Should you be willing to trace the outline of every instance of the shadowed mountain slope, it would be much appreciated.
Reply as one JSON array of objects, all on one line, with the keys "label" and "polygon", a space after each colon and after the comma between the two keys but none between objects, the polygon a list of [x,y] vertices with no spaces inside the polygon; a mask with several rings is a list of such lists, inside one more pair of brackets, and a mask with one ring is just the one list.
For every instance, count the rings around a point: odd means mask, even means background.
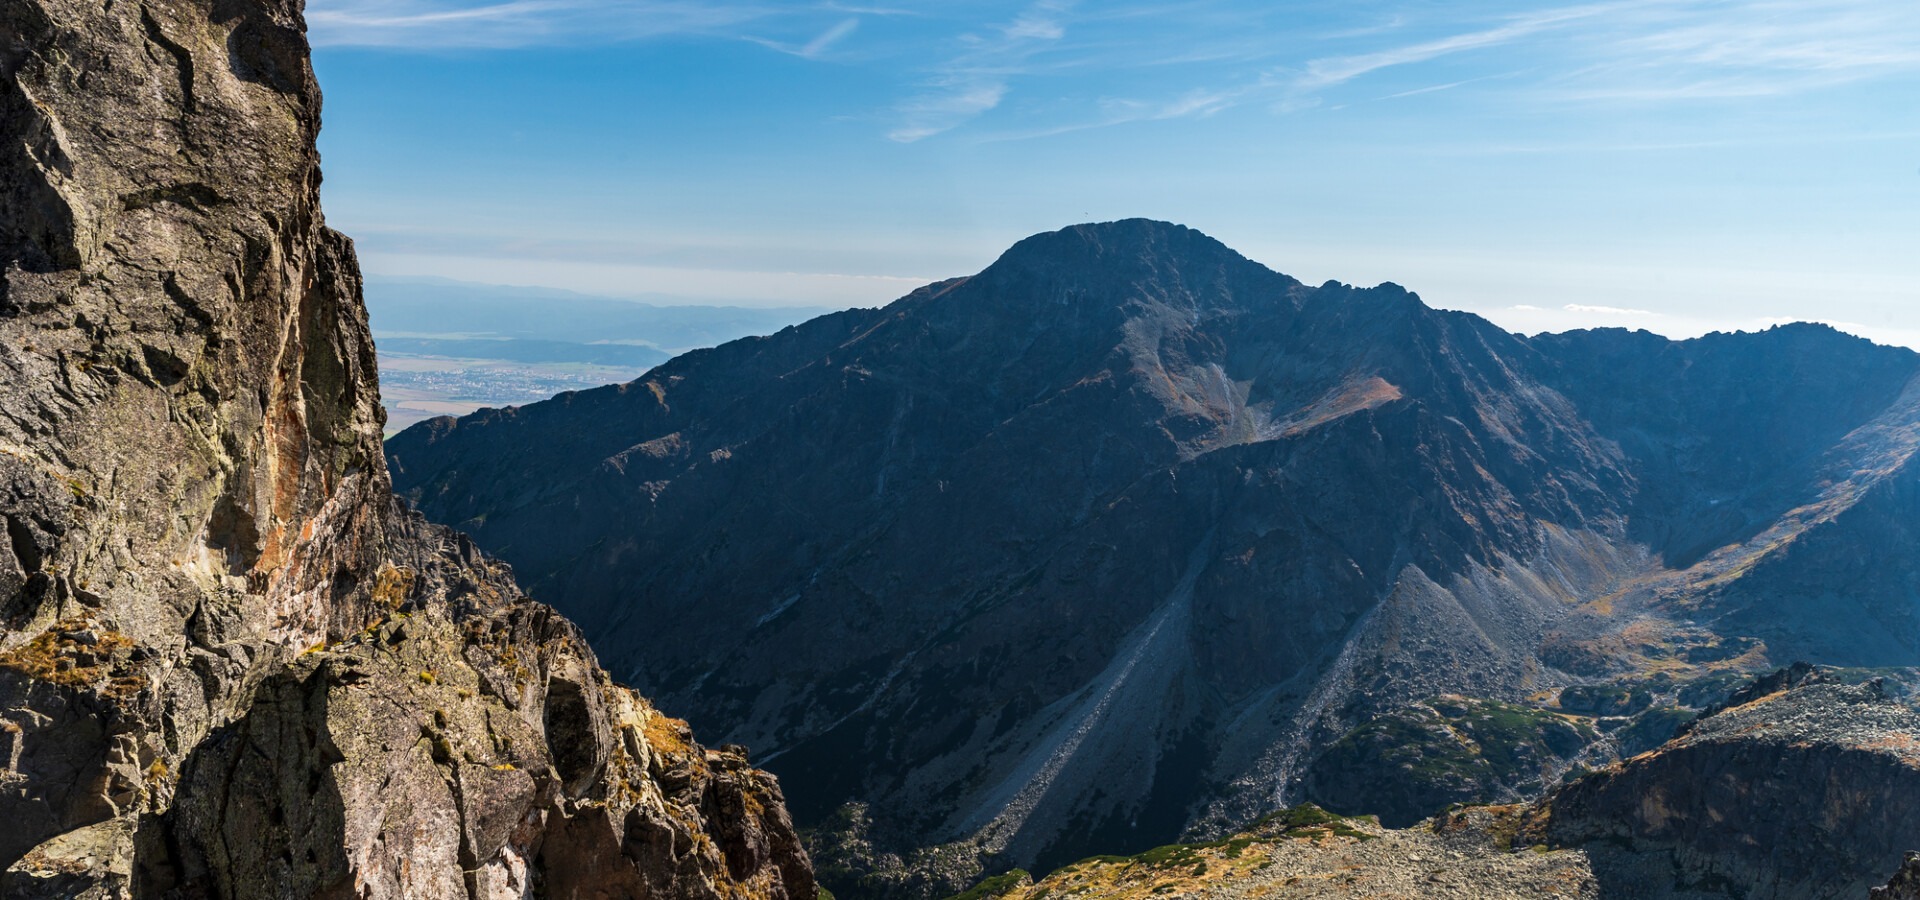
[{"label": "shadowed mountain slope", "polygon": [[[753,747],[789,780],[799,816],[815,822],[852,799],[899,850],[955,842],[992,864],[1049,864],[1236,822],[1299,797],[1307,768],[1351,726],[1443,692],[1519,701],[1566,685],[1663,669],[1700,676],[1807,649],[1827,662],[1920,663],[1910,588],[1858,595],[1872,622],[1836,620],[1831,606],[1768,586],[1844,568],[1852,519],[1900,519],[1913,448],[1910,390],[1920,358],[1811,325],[1686,342],[1614,331],[1522,339],[1471,315],[1434,310],[1400,287],[1303,286],[1185,227],[1132,219],[1027,238],[979,275],[928,286],[881,310],[854,310],[669,361],[636,382],[416,426],[387,443],[396,483],[433,518],[468,529],[580,622],[615,672],[699,715],[695,724]],[[1905,530],[1869,542],[1889,560],[1915,548]]]}]

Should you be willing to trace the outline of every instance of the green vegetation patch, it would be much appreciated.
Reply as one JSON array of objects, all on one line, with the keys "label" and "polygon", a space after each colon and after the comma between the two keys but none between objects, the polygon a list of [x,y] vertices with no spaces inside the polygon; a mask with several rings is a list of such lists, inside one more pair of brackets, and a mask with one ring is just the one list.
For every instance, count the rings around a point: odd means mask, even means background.
[{"label": "green vegetation patch", "polygon": [[1268,814],[1255,822],[1252,830],[1263,834],[1243,834],[1208,842],[1163,845],[1130,857],[1096,857],[1082,862],[1131,863],[1158,869],[1193,868],[1193,876],[1204,874],[1206,865],[1205,852],[1216,851],[1228,859],[1238,858],[1254,843],[1269,843],[1281,839],[1319,839],[1330,835],[1361,840],[1373,840],[1377,836],[1353,827],[1350,819],[1331,813],[1311,803]]},{"label": "green vegetation patch", "polygon": [[1616,733],[1621,757],[1631,757],[1658,748],[1676,735],[1681,727],[1693,721],[1697,714],[1691,710],[1675,706],[1658,706],[1635,717],[1631,723]]},{"label": "green vegetation patch", "polygon": [[1590,722],[1547,710],[1479,698],[1444,696],[1378,717],[1346,734],[1315,762],[1308,779],[1309,796],[1339,808],[1375,812],[1390,827],[1406,827],[1455,803],[1489,802],[1537,789],[1546,778],[1600,737]]},{"label": "green vegetation patch", "polygon": [[[1327,834],[1361,840],[1373,840],[1376,836],[1352,827],[1350,818],[1332,813],[1314,804],[1305,804],[1265,815],[1255,823],[1256,829],[1271,829],[1288,838],[1316,838]],[[1231,845],[1253,838],[1242,838],[1228,842],[1229,855],[1237,856],[1244,843],[1237,849]]]},{"label": "green vegetation patch", "polygon": [[991,900],[1005,895],[1032,883],[1032,876],[1024,870],[1015,869],[1004,874],[987,878],[965,892],[951,896],[946,900]]}]

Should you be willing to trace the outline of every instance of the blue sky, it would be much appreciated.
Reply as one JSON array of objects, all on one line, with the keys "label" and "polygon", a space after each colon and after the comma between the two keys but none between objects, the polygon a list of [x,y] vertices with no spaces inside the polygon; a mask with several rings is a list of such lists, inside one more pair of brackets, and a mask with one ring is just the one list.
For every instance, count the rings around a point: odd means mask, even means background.
[{"label": "blue sky", "polygon": [[813,305],[877,305],[931,279],[975,272],[1021,236],[1082,221],[1147,216],[1191,224],[1267,265],[1309,281],[1400,282],[1437,306],[1474,310],[1518,331],[1624,324],[1681,336],[1801,318],[1830,321],[1883,341],[1920,346],[1920,4],[1905,0],[1637,0],[1589,3],[1176,0],[1172,2],[749,2],[745,0],[311,0],[308,18],[327,104],[322,142],[330,223],[357,238],[368,271],[684,300]]}]

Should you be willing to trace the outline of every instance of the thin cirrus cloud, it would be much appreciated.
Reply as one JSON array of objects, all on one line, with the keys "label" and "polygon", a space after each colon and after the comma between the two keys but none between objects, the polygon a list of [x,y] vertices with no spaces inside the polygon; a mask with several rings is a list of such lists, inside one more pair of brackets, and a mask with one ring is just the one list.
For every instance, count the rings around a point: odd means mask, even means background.
[{"label": "thin cirrus cloud", "polygon": [[960,51],[940,62],[918,91],[896,107],[896,124],[887,132],[887,138],[900,143],[914,143],[953,129],[996,108],[1009,92],[1011,78],[1025,71],[1035,56],[1059,44],[1067,35],[1064,17],[1072,10],[1072,0],[1038,0],[1007,23],[962,33],[952,42]]},{"label": "thin cirrus cloud", "polygon": [[[1600,305],[1570,303],[1562,306],[1561,310],[1566,312],[1593,315],[1618,316],[1658,316],[1662,314],[1650,310]],[[1536,305],[1520,304],[1508,307],[1509,311],[1535,313],[1548,311],[1544,308]]]},{"label": "thin cirrus cloud", "polygon": [[1660,314],[1649,310],[1599,305],[1573,304],[1566,304],[1563,308],[1570,312],[1618,316],[1656,316]]},{"label": "thin cirrus cloud", "polygon": [[[1315,58],[1297,68],[1271,71],[1267,80],[1285,86],[1285,96],[1275,107],[1284,112],[1315,106],[1321,94],[1388,69],[1411,68],[1450,57],[1480,54],[1490,65],[1526,67],[1533,76],[1510,88],[1544,102],[1585,101],[1659,102],[1774,96],[1920,70],[1920,5],[1879,3],[1875,0],[1806,0],[1790,3],[1767,0],[1628,0],[1561,8],[1515,16],[1499,24],[1357,53]],[[1388,97],[1417,96],[1488,78],[1484,76],[1400,91]]]},{"label": "thin cirrus cloud", "polygon": [[[879,121],[880,136],[906,145],[977,125],[973,140],[1026,139],[1135,122],[1201,117],[1252,104],[1282,114],[1370,99],[1415,98],[1463,88],[1545,104],[1565,102],[1646,103],[1771,96],[1920,71],[1920,4],[1857,0],[1622,0],[1516,11],[1501,2],[1406,8],[1383,18],[1323,11],[1318,17],[1291,15],[1245,0],[1144,1],[1079,8],[1070,0],[1005,1],[958,7],[903,0],[881,5],[723,0],[314,0],[307,14],[316,45],[418,49],[610,43],[685,34],[748,41],[796,57],[846,64],[851,58],[900,99],[881,109],[844,109],[840,115]],[[885,18],[893,24],[869,34],[861,22]],[[1371,97],[1346,94],[1362,84]]]},{"label": "thin cirrus cloud", "polygon": [[409,49],[465,48],[510,48],[586,40],[596,42],[643,39],[674,34],[714,33],[778,15],[778,8],[756,4],[670,0],[514,0],[481,4],[424,0],[314,0],[306,12],[311,41],[318,47],[352,46]]},{"label": "thin cirrus cloud", "polygon": [[912,143],[947,131],[998,106],[1008,91],[1007,83],[1001,79],[962,74],[956,74],[935,79],[928,84],[926,91],[904,102],[897,111],[903,121],[888,132],[889,139],[901,143]]},{"label": "thin cirrus cloud", "polygon": [[1293,80],[1291,86],[1295,91],[1310,92],[1340,85],[1381,69],[1424,62],[1452,54],[1506,44],[1546,30],[1602,15],[1619,7],[1613,6],[1585,6],[1558,10],[1522,17],[1497,26],[1361,54],[1314,59],[1307,62],[1304,73]]},{"label": "thin cirrus cloud", "polygon": [[[1189,3],[1163,17],[1136,14],[1133,34],[1106,29],[1079,41],[1056,8],[1018,17],[988,54],[976,48],[947,61],[896,112],[900,122],[887,136],[908,143],[952,131],[1005,106],[1042,77],[1074,87],[1073,77],[1151,65],[1166,71],[1157,95],[1114,95],[1090,77],[1074,106],[1046,103],[1048,122],[1022,122],[1009,113],[974,139],[989,142],[1037,138],[1137,122],[1202,117],[1254,102],[1283,115],[1318,107],[1325,97],[1375,78],[1417,79],[1422,68],[1445,63],[1451,76],[1370,99],[1412,98],[1465,87],[1543,104],[1571,101],[1653,103],[1775,96],[1920,71],[1920,4],[1888,4],[1873,0],[1615,0],[1500,15],[1471,4],[1448,16],[1397,14],[1378,26],[1329,30],[1315,37],[1259,14],[1198,16],[1196,10],[1222,10],[1240,3]],[[1277,60],[1246,52],[1248,36],[1262,31]],[[1173,59],[1158,51],[1169,43],[1182,49]],[[1462,79],[1460,65],[1479,68]]]},{"label": "thin cirrus cloud", "polygon": [[763,38],[749,37],[747,40],[780,52],[810,60],[819,59],[830,49],[855,32],[859,28],[860,20],[857,16],[851,16],[831,26],[804,44],[797,45]]}]

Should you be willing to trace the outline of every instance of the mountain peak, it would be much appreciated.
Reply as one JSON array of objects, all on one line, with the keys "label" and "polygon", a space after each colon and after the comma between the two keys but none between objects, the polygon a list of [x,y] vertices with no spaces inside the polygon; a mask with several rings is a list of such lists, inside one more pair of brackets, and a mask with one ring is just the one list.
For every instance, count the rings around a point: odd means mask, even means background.
[{"label": "mountain peak", "polygon": [[1221,242],[1195,229],[1179,224],[1143,218],[1131,218],[1114,221],[1072,225],[1055,231],[1036,234],[1017,242],[1002,255],[995,265],[1028,263],[1036,261],[1066,262],[1077,261],[1121,262],[1157,258],[1192,260],[1231,260],[1248,265],[1259,266]]},{"label": "mountain peak", "polygon": [[974,284],[1008,300],[1036,298],[1078,308],[1089,302],[1102,305],[1146,299],[1179,309],[1225,308],[1284,294],[1301,283],[1251,260],[1204,233],[1182,225],[1142,218],[1080,224],[1022,239],[973,280]]}]

